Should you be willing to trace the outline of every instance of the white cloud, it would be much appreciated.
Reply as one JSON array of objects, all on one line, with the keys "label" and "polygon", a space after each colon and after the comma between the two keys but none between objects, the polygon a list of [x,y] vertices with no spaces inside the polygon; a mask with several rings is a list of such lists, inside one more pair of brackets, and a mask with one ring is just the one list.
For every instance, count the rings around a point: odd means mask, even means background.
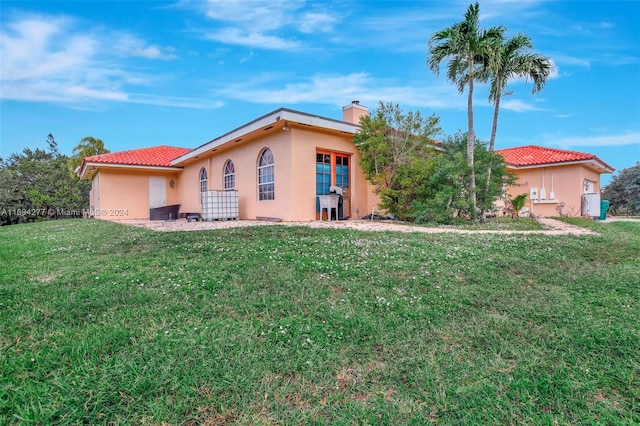
[{"label": "white cloud", "polygon": [[298,47],[299,43],[295,41],[290,41],[280,37],[268,35],[257,32],[245,32],[236,28],[226,28],[224,29],[206,34],[205,38],[225,43],[253,47],[255,48],[281,50],[290,49]]},{"label": "white cloud", "polygon": [[560,77],[560,73],[558,65],[556,63],[553,58],[549,58],[549,62],[551,63],[552,69],[552,70],[548,78],[548,80],[556,79]]},{"label": "white cloud", "polygon": [[[340,21],[339,14],[327,11],[317,10],[317,5],[306,6],[305,1],[273,0],[269,2],[262,2],[238,0],[210,0],[203,4],[196,2],[197,7],[204,8],[204,13],[207,18],[222,23],[222,28],[218,25],[214,30],[203,30],[204,38],[227,44],[246,46],[261,49],[282,50],[300,48],[302,44],[295,35],[334,31],[334,24]],[[308,11],[309,7],[314,7],[313,11]]]},{"label": "white cloud", "polygon": [[205,98],[174,97],[160,96],[145,94],[130,94],[128,100],[131,103],[145,104],[149,105],[173,107],[197,109],[215,109],[224,106],[224,102],[217,100],[212,100]]},{"label": "white cloud", "polygon": [[480,18],[481,22],[489,19],[492,21],[499,21],[505,19],[511,19],[515,16],[519,20],[531,19],[531,17],[539,15],[539,12],[535,8],[542,2],[539,0],[533,0],[529,1],[525,0],[490,0],[482,3],[480,10],[481,14]]},{"label": "white cloud", "polygon": [[86,66],[89,58],[95,49],[95,43],[90,37],[74,36],[65,36],[64,32],[69,24],[68,19],[46,19],[34,17],[30,17],[17,22],[10,23],[0,34],[0,53],[3,81],[15,81],[27,79],[39,79],[54,75],[62,75],[75,68]]},{"label": "white cloud", "polygon": [[333,31],[333,25],[339,21],[336,17],[326,13],[310,12],[304,14],[299,21],[298,26],[300,31],[304,33],[314,33],[319,31],[324,32],[329,32]]},{"label": "white cloud", "polygon": [[252,49],[248,54],[240,59],[240,63],[244,63],[248,62],[254,57],[254,53]]},{"label": "white cloud", "polygon": [[434,85],[421,87],[402,85],[392,80],[377,78],[365,73],[352,73],[345,75],[335,75],[317,74],[308,79],[296,82],[281,83],[283,76],[260,76],[252,81],[246,81],[236,84],[227,85],[215,93],[218,95],[256,103],[279,104],[318,103],[334,105],[341,104],[353,99],[357,99],[371,107],[377,105],[378,101],[392,102],[415,107],[446,108],[462,109],[466,104],[464,97],[459,96],[455,88],[451,84],[438,82]]},{"label": "white cloud", "polygon": [[500,106],[501,110],[508,110],[517,112],[540,111],[543,109],[538,108],[533,105],[517,99],[510,99],[506,100],[500,102]]},{"label": "white cloud", "polygon": [[132,56],[137,56],[149,59],[174,59],[178,57],[172,53],[168,53],[168,51],[172,51],[172,48],[164,52],[157,46],[150,46],[143,48],[139,48],[132,51]]},{"label": "white cloud", "polygon": [[284,0],[274,0],[267,2],[263,2],[239,0],[210,0],[205,3],[205,13],[207,17],[215,20],[232,23],[240,27],[257,32],[274,30],[291,23],[295,18],[294,13],[304,5],[304,2],[295,2]]},{"label": "white cloud", "polygon": [[249,2],[241,0],[210,0],[205,3],[205,14],[208,18],[225,23],[225,27],[212,31],[205,31],[205,38],[227,44],[246,46],[263,49],[285,50],[298,47],[299,43],[294,40],[270,33],[290,24],[294,18],[293,13],[302,5],[295,2],[286,1],[254,2]]},{"label": "white cloud", "polygon": [[419,52],[426,59],[428,39],[436,32],[456,22],[460,18],[455,18],[453,13],[438,10],[439,4],[434,3],[434,7],[421,11],[397,12],[381,15],[367,16],[361,19],[354,19],[353,26],[357,27],[359,31],[353,31],[354,40],[350,41],[359,46],[378,49],[382,48],[386,50],[390,49],[395,52]]},{"label": "white cloud", "polygon": [[577,66],[587,68],[591,68],[591,59],[584,57],[576,57],[568,55],[562,54],[553,54],[554,64],[558,63],[562,63],[568,65]]},{"label": "white cloud", "polygon": [[148,86],[157,76],[128,71],[122,57],[140,57],[148,59],[171,59],[175,57],[173,49],[149,44],[131,34],[108,32],[97,30],[87,31],[77,30],[79,23],[70,18],[40,15],[23,15],[7,23],[0,32],[0,69],[1,99],[31,102],[52,102],[77,106],[103,101],[129,102],[197,108],[214,108],[220,105],[215,102],[203,102],[196,99],[184,99],[129,95],[127,86]]},{"label": "white cloud", "polygon": [[109,84],[108,72],[95,58],[99,43],[93,36],[84,34],[73,34],[68,31],[73,23],[70,19],[40,16],[28,16],[8,24],[0,34],[0,55],[2,71],[0,78],[3,88],[0,96],[4,99],[69,102],[93,99],[126,100],[126,96],[113,84]]},{"label": "white cloud", "polygon": [[109,35],[110,45],[104,47],[115,51],[118,55],[125,56],[140,57],[148,59],[170,60],[178,58],[175,54],[175,49],[171,47],[162,47],[155,45],[148,45],[142,40],[130,34],[118,33]]},{"label": "white cloud", "polygon": [[128,101],[127,94],[119,90],[110,90],[106,88],[98,89],[92,89],[84,85],[65,82],[67,84],[61,84],[55,80],[47,81],[31,81],[25,82],[19,81],[8,84],[3,83],[2,88],[2,99],[7,99],[21,101],[28,101],[65,103],[69,104],[100,100],[117,101]]},{"label": "white cloud", "polygon": [[576,137],[554,138],[550,136],[544,136],[548,143],[551,143],[555,146],[565,147],[566,148],[576,146],[619,146],[639,144],[640,146],[640,132],[632,132],[626,133],[594,136]]}]

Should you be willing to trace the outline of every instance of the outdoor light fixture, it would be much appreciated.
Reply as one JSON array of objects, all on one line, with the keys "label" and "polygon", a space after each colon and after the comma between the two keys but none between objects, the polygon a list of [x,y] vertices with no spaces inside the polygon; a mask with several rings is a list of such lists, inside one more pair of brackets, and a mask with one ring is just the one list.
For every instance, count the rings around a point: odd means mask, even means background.
[{"label": "outdoor light fixture", "polygon": [[288,122],[285,122],[284,126],[282,130],[287,131],[289,130]]},{"label": "outdoor light fixture", "polygon": [[174,188],[175,183],[173,179],[171,179],[169,183],[170,187],[173,188]]}]

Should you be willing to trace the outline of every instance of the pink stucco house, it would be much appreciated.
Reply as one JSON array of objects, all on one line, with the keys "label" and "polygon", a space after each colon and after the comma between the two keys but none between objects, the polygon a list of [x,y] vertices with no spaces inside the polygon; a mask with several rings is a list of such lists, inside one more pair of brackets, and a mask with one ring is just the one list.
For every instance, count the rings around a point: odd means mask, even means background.
[{"label": "pink stucco house", "polygon": [[528,211],[537,216],[547,217],[564,215],[571,216],[599,216],[600,189],[600,178],[601,174],[614,172],[614,168],[609,165],[593,154],[530,145],[519,147],[497,150],[504,158],[507,165],[507,170],[516,174],[518,179],[518,186],[508,187],[508,193],[511,197],[524,193],[528,194],[527,205]]},{"label": "pink stucco house", "polygon": [[[83,179],[91,180],[90,207],[93,216],[103,219],[165,219],[196,215],[209,219],[262,219],[288,221],[308,221],[328,217],[323,208],[330,192],[341,192],[340,206],[331,203],[333,217],[361,217],[378,209],[379,199],[358,165],[360,154],[352,139],[361,117],[369,113],[367,108],[355,101],[343,108],[343,120],[331,119],[289,109],[281,108],[234,129],[194,149],[166,146],[158,146],[92,156],[84,159],[77,174]],[[600,194],[600,173],[611,173],[614,169],[592,154],[533,146],[526,146],[496,151],[504,156],[509,170],[517,174],[520,185],[507,189],[511,196],[526,192],[529,196],[528,210],[537,216],[584,215],[584,194]]]},{"label": "pink stucco house", "polygon": [[[78,172],[80,178],[91,180],[90,206],[94,216],[104,219],[150,219],[156,211],[181,216],[206,213],[212,218],[264,219],[288,221],[308,221],[320,218],[320,196],[336,190],[343,192],[340,204],[341,217],[363,216],[378,204],[378,199],[358,166],[359,153],[351,138],[357,130],[360,117],[368,113],[367,108],[355,101],[343,108],[343,120],[335,120],[284,108],[274,111],[220,136],[194,149],[160,146],[86,157]],[[174,209],[162,210],[173,205]]]}]

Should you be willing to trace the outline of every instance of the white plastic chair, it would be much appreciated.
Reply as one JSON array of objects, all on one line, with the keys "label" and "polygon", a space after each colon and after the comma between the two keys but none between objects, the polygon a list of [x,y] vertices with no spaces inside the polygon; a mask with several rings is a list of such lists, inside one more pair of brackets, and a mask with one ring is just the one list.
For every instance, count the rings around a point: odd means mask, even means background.
[{"label": "white plastic chair", "polygon": [[320,220],[322,220],[322,213],[325,208],[327,211],[328,220],[331,221],[331,215],[332,209],[336,209],[336,217],[337,219],[339,196],[337,195],[320,195],[318,196],[320,208]]}]

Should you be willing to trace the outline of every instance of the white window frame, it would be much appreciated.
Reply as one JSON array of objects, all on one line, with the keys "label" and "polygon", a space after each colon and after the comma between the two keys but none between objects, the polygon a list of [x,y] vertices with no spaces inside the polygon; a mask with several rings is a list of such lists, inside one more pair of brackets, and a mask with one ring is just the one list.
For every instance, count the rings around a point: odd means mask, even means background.
[{"label": "white window frame", "polygon": [[262,150],[258,159],[258,201],[269,201],[275,199],[275,160],[272,152],[268,147]]},{"label": "white window frame", "polygon": [[229,159],[225,163],[223,171],[223,175],[224,189],[226,191],[235,189],[235,166],[233,161]]},{"label": "white window frame", "polygon": [[208,190],[208,175],[206,170],[207,169],[203,167],[200,171],[199,178],[199,183],[200,193],[205,192]]}]

